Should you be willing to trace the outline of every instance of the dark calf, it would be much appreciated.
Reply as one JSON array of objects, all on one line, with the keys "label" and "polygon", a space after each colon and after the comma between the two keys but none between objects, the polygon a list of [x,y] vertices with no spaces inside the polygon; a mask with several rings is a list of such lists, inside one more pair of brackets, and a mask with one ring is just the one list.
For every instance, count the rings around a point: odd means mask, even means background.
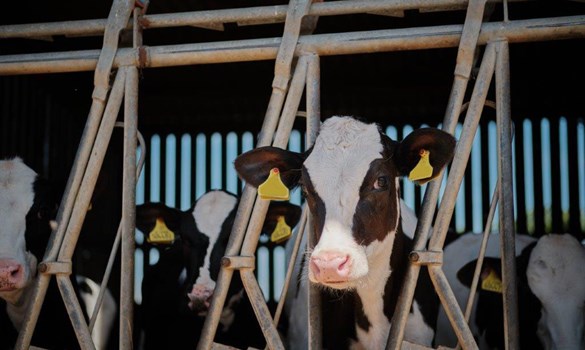
[{"label": "dark calf", "polygon": [[[184,212],[158,203],[147,203],[137,207],[137,227],[147,235],[156,227],[157,220],[164,222],[167,228],[175,234],[174,242],[165,248],[161,245],[161,254],[158,264],[146,267],[142,288],[143,297],[142,310],[145,349],[157,349],[170,346],[175,349],[193,349],[197,343],[219,272],[221,260],[225,252],[237,210],[238,198],[234,195],[223,191],[218,190],[208,192],[199,198],[191,209]],[[217,334],[216,341],[225,344],[238,347],[252,346],[257,347],[264,347],[264,338],[259,328],[238,274],[234,274],[225,304]],[[283,216],[290,227],[294,227],[300,218],[300,207],[286,202],[275,202],[270,205],[262,231],[269,234],[274,230],[279,217]]]}]

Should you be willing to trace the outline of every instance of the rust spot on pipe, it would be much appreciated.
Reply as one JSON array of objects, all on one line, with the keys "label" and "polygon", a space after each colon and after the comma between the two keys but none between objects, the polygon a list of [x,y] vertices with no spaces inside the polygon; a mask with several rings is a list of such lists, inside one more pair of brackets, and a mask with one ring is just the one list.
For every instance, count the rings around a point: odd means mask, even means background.
[{"label": "rust spot on pipe", "polygon": [[141,46],[139,47],[138,48],[138,68],[142,68],[150,66],[149,65],[149,59],[147,49],[145,46]]},{"label": "rust spot on pipe", "polygon": [[151,24],[147,17],[142,17],[142,16],[138,18],[138,24],[143,28],[149,28]]},{"label": "rust spot on pipe", "polygon": [[229,267],[231,264],[231,259],[227,257],[222,257],[221,262],[222,267]]},{"label": "rust spot on pipe", "polygon": [[44,263],[40,263],[38,266],[38,268],[39,272],[43,273],[47,272],[48,268],[48,266]]},{"label": "rust spot on pipe", "polygon": [[416,262],[420,260],[420,255],[416,252],[412,252],[409,254],[409,258],[411,262]]}]

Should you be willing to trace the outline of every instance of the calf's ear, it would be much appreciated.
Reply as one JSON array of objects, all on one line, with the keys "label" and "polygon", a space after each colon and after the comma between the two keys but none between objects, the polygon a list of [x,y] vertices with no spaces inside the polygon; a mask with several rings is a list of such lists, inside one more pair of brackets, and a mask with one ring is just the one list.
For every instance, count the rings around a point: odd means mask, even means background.
[{"label": "calf's ear", "polygon": [[154,228],[157,218],[161,218],[169,229],[178,234],[180,228],[181,212],[177,209],[168,207],[161,203],[147,203],[136,206],[136,228],[137,228],[146,235]]},{"label": "calf's ear", "polygon": [[[493,279],[501,281],[501,262],[499,258],[485,257],[481,269],[478,290],[484,289],[485,290],[490,290],[481,287],[487,281],[488,285]],[[477,259],[469,262],[460,269],[457,273],[457,279],[464,285],[470,288],[472,283],[475,270],[477,262]]]},{"label": "calf's ear", "polygon": [[269,207],[264,223],[263,230],[266,232],[272,232],[276,226],[279,217],[284,216],[287,224],[292,228],[296,226],[300,219],[302,211],[300,206],[298,206],[289,202],[271,201]]},{"label": "calf's ear", "polygon": [[234,162],[235,168],[240,178],[252,186],[257,187],[265,181],[273,168],[278,168],[282,182],[290,189],[298,185],[301,175],[301,168],[306,156],[302,154],[285,150],[276,147],[268,146],[253,149],[242,154],[236,158]]},{"label": "calf's ear", "polygon": [[432,168],[432,174],[426,178],[418,179],[415,182],[419,184],[423,184],[433,179],[439,175],[444,167],[452,160],[456,143],[455,138],[448,133],[438,129],[432,128],[423,128],[414,131],[398,144],[394,154],[396,163],[401,176],[408,176],[421,160],[421,155],[424,151],[428,151],[428,160]]}]

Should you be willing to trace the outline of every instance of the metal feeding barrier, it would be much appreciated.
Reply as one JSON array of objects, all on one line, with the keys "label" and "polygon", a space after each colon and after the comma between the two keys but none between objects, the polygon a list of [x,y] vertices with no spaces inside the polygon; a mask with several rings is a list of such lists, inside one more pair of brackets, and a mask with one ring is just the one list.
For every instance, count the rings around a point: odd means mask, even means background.
[{"label": "metal feeding barrier", "polygon": [[[499,170],[497,192],[500,203],[499,220],[502,243],[505,331],[507,349],[518,349],[518,321],[515,282],[513,197],[512,187],[509,43],[577,38],[585,37],[585,16],[514,20],[507,20],[507,2],[491,1],[504,7],[505,19],[501,22],[482,23],[487,0],[379,0],[315,2],[308,0],[291,0],[289,5],[151,15],[146,15],[147,3],[128,0],[114,0],[108,19],[0,26],[0,38],[31,38],[55,35],[104,35],[102,50],[6,55],[0,56],[0,75],[52,73],[95,70],[93,100],[82,137],[57,217],[58,226],[53,232],[34,289],[35,304],[28,310],[16,349],[28,349],[50,277],[55,274],[82,349],[93,349],[90,332],[69,280],[72,255],[123,98],[125,122],[122,223],[120,227],[122,246],[120,328],[120,349],[132,349],[134,244],[135,212],[138,68],[264,60],[276,60],[272,91],[256,147],[270,145],[284,148],[289,138],[302,96],[306,90],[307,145],[314,143],[320,123],[320,56],[453,47],[458,47],[453,84],[442,126],[443,130],[453,134],[459,118],[475,59],[484,45],[483,55],[447,181],[448,190],[443,195],[430,238],[431,222],[437,208],[441,179],[430,183],[425,193],[422,214],[415,233],[415,247],[393,319],[387,349],[425,348],[403,341],[404,329],[420,269],[426,267],[463,349],[478,349],[442,269],[442,249],[488,90],[495,75]],[[233,273],[237,270],[240,274],[269,349],[284,349],[276,326],[281,314],[286,289],[291,277],[291,262],[276,314],[271,315],[254,274],[256,247],[269,202],[258,197],[255,188],[245,185],[198,349],[222,348],[221,344],[214,343],[214,337]],[[425,10],[467,9],[464,25],[377,30],[355,33],[311,34],[318,17],[362,13],[394,13],[412,9]],[[284,22],[284,35],[280,38],[271,38],[147,47],[142,44],[142,29],[183,26],[216,27],[230,22],[252,24]],[[321,349],[319,305],[319,292],[312,287],[310,293],[308,329],[311,349]],[[118,48],[118,44],[122,30],[133,30],[133,47]],[[304,207],[295,252],[301,251],[300,240],[310,216]],[[114,83],[110,85],[110,74],[117,68]]]}]

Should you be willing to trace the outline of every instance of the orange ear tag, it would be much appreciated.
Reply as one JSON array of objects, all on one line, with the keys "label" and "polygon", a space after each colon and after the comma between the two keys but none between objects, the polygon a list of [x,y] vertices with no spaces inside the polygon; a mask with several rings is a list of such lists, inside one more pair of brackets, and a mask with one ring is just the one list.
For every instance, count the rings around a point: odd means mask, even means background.
[{"label": "orange ear tag", "polygon": [[283,183],[280,177],[280,173],[278,168],[273,168],[265,182],[264,182],[258,186],[258,192],[259,196],[263,199],[274,200],[289,200],[289,190]]},{"label": "orange ear tag", "polygon": [[433,168],[429,161],[430,151],[422,149],[419,154],[420,154],[420,159],[416,166],[413,168],[409,174],[409,180],[413,181],[430,178],[433,173]]},{"label": "orange ear tag", "polygon": [[283,216],[279,216],[277,220],[277,224],[274,230],[271,235],[271,241],[275,243],[280,243],[288,239],[291,235],[291,230],[290,226],[286,224],[285,217]]},{"label": "orange ear tag", "polygon": [[502,293],[503,291],[502,282],[494,270],[491,270],[488,276],[484,279],[483,280],[481,284],[481,288],[484,290],[490,291],[498,293]]},{"label": "orange ear tag", "polygon": [[156,223],[154,228],[149,234],[147,238],[147,242],[154,244],[172,244],[175,239],[175,235],[166,225],[163,219],[159,217],[156,219]]}]

